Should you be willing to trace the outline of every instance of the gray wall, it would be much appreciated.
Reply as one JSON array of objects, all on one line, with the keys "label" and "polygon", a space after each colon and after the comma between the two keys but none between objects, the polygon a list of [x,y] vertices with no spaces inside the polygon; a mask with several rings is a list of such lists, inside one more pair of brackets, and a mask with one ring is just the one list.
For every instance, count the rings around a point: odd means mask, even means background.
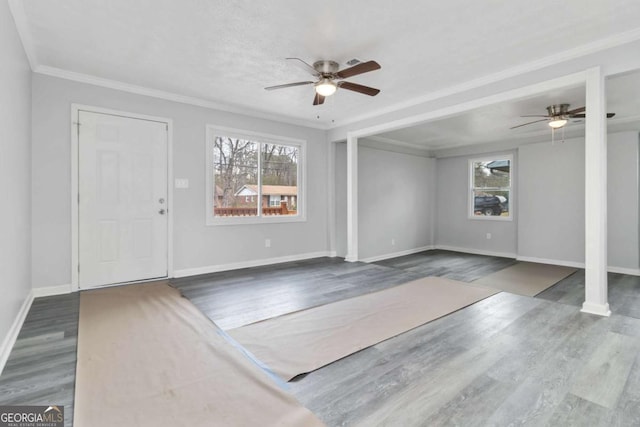
[{"label": "gray wall", "polygon": [[609,265],[614,267],[636,269],[640,268],[639,237],[639,195],[638,176],[639,147],[638,132],[624,132],[608,136],[608,255]]},{"label": "gray wall", "polygon": [[0,5],[0,52],[2,52],[0,71],[0,190],[4,202],[0,211],[0,258],[2,277],[0,284],[0,343],[3,342],[31,288],[30,260],[31,242],[31,95],[31,72],[8,7],[8,3],[3,1]]},{"label": "gray wall", "polygon": [[[540,143],[519,147],[519,202],[518,255],[564,262],[584,263],[584,220],[585,195],[584,190],[584,138],[569,139],[563,143]],[[608,264],[612,267],[638,269],[638,134],[633,131],[608,135]]]},{"label": "gray wall", "polygon": [[[358,148],[358,209],[359,259],[366,259],[428,246],[432,244],[432,207],[435,190],[435,159],[367,147],[361,143]],[[346,144],[337,144],[336,155],[336,251],[339,256],[345,256],[346,250]]]},{"label": "gray wall", "polygon": [[[518,201],[518,188],[517,171],[519,167],[519,160],[515,153],[511,152],[487,153],[437,159],[436,169],[437,175],[435,245],[441,247],[462,249],[477,252],[500,254],[508,256],[514,256],[516,252],[516,230],[518,215],[517,209],[510,221],[479,219],[468,219],[468,203],[469,181],[468,162],[470,158],[509,154],[513,154],[515,174],[512,185],[514,190],[510,203],[511,207]],[[491,233],[491,239],[487,239],[487,233]]]},{"label": "gray wall", "polygon": [[[478,153],[476,149],[470,154],[453,157],[439,158],[437,162],[436,231],[435,245],[489,253],[501,253],[562,263],[584,263],[584,229],[584,138],[575,138],[553,144],[549,142],[530,144],[519,147],[514,162],[515,171],[514,194],[516,205],[513,222],[483,221],[467,219],[468,159],[498,153]],[[608,263],[610,267],[638,272],[639,264],[639,198],[638,177],[639,145],[637,132],[622,132],[608,135]],[[486,233],[492,233],[492,240],[486,240]]]},{"label": "gray wall", "polygon": [[549,142],[533,144],[519,148],[519,200],[518,255],[522,257],[528,257],[567,262],[584,262],[585,239],[584,234],[585,219],[584,215],[585,159],[584,138],[579,138],[553,144]]},{"label": "gray wall", "polygon": [[[190,188],[174,190],[174,266],[176,270],[207,267],[327,251],[327,185],[329,181],[327,174],[328,148],[324,131],[280,123],[143,96],[42,75],[34,74],[33,82],[33,287],[39,287],[69,284],[71,280],[70,162],[70,111],[72,103],[76,103],[174,119],[173,164],[175,178],[189,178]],[[211,124],[307,140],[307,222],[261,225],[205,226],[205,124]],[[264,238],[271,238],[271,248],[265,248]]]}]

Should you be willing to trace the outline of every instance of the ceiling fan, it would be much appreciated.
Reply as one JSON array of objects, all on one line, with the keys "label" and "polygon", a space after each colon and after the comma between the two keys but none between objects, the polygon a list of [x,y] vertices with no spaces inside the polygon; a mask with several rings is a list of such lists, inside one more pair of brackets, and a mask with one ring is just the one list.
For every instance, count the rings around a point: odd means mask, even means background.
[{"label": "ceiling fan", "polygon": [[324,103],[325,98],[335,93],[338,88],[345,89],[371,96],[377,95],[381,90],[370,87],[342,80],[344,79],[372,71],[382,68],[377,62],[373,61],[362,62],[349,68],[339,70],[339,65],[336,61],[326,60],[316,61],[312,66],[298,58],[285,58],[288,60],[296,60],[303,64],[303,68],[316,78],[316,81],[305,81],[266,87],[265,90],[271,90],[304,85],[314,85],[316,91],[312,105],[319,105]]},{"label": "ceiling fan", "polygon": [[[570,104],[557,104],[546,107],[548,114],[546,115],[525,115],[519,117],[542,117],[542,119],[537,120],[512,127],[509,129],[513,129],[539,122],[548,121],[549,126],[554,129],[558,129],[563,127],[567,124],[569,119],[576,119],[585,118],[586,116],[585,112],[586,108],[582,107],[571,110],[569,110]],[[607,113],[607,118],[611,118],[615,116],[615,113]]]}]

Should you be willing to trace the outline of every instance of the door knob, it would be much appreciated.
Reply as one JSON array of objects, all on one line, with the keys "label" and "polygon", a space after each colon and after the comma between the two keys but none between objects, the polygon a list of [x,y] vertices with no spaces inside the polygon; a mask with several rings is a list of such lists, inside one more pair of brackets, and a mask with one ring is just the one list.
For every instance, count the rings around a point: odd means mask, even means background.
[{"label": "door knob", "polygon": [[166,209],[160,209],[158,213],[162,215],[164,215],[166,211],[164,210]]}]

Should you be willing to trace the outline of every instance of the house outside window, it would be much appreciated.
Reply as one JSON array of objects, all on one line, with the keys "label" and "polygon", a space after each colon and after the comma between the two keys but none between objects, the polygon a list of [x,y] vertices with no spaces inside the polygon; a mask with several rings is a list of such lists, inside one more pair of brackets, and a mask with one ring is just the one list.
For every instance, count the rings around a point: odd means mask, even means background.
[{"label": "house outside window", "polygon": [[469,217],[473,219],[511,220],[513,213],[513,205],[511,201],[513,193],[512,187],[513,159],[511,155],[489,157],[469,160],[469,178],[470,183],[469,198]]},{"label": "house outside window", "polygon": [[301,221],[305,220],[304,203],[304,157],[306,145],[305,141],[220,127],[207,126],[207,225]]}]

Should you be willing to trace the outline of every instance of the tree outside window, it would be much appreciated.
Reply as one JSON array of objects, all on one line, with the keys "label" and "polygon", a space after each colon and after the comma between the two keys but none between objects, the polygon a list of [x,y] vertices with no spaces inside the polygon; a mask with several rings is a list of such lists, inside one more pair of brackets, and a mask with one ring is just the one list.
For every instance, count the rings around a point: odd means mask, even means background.
[{"label": "tree outside window", "polygon": [[299,184],[301,145],[260,141],[259,137],[247,138],[215,132],[209,135],[212,143],[208,145],[211,151],[210,155],[211,163],[208,169],[212,175],[212,184],[208,190],[211,196],[211,203],[210,207],[213,218],[245,217],[267,217],[282,216],[293,217],[297,216],[300,197]]}]

